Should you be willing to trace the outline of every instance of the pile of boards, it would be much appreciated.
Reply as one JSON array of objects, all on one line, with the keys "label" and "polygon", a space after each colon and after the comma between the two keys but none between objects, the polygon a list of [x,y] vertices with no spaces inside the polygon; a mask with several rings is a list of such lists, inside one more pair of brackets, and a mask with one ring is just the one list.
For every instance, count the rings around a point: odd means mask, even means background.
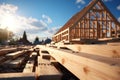
[{"label": "pile of boards", "polygon": [[53,47],[51,46],[44,46],[38,45],[37,47],[41,48],[39,49],[44,49],[48,51],[52,57],[53,57],[61,64],[76,76],[81,80],[120,80],[120,45],[106,45],[108,44],[104,45],[99,44],[97,45],[79,45],[79,44],[74,45],[76,44],[72,45],[54,45]]},{"label": "pile of boards", "polygon": [[18,48],[7,48],[9,49],[4,49],[0,50],[0,54],[1,52],[0,57],[0,73],[6,73],[10,72],[8,73],[13,72],[18,72],[23,70],[21,68],[25,67],[22,65],[26,62],[25,61],[29,55],[30,53],[29,54],[28,50],[24,50],[24,49],[20,51],[19,52]]}]

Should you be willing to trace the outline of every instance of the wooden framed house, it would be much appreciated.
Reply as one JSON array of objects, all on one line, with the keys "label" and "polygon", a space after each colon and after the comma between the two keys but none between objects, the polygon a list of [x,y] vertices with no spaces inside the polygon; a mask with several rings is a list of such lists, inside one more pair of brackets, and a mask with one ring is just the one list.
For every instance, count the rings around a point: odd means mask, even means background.
[{"label": "wooden framed house", "polygon": [[79,42],[92,41],[96,41],[100,39],[107,38],[116,38],[120,37],[120,24],[117,20],[112,14],[110,11],[105,5],[102,1],[103,0],[92,0],[90,3],[79,12],[74,15],[63,27],[59,29],[59,30],[53,37],[53,41],[56,42],[63,42],[61,41],[68,42]]}]

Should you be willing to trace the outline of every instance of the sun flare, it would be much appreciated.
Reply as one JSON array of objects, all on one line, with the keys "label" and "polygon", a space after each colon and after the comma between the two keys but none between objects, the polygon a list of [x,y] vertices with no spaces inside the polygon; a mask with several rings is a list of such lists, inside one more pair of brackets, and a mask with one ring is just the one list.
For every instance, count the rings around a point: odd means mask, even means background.
[{"label": "sun flare", "polygon": [[15,31],[16,29],[16,25],[17,27],[15,16],[13,15],[7,14],[9,15],[4,15],[1,23],[1,26],[5,28],[8,28],[8,30]]}]

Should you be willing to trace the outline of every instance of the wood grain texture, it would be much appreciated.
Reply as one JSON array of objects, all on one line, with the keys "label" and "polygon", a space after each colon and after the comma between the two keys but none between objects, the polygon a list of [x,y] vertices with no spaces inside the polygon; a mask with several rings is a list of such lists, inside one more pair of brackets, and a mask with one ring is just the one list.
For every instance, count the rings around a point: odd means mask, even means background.
[{"label": "wood grain texture", "polygon": [[3,74],[0,74],[0,80],[36,80],[35,75],[34,73],[7,73]]},{"label": "wood grain texture", "polygon": [[[100,59],[99,57],[97,61],[97,59],[98,58],[94,59],[87,57],[79,55],[76,55],[81,53],[73,53],[72,51],[68,51],[60,49],[51,48],[43,46],[38,46],[41,48],[43,48],[49,51],[50,55],[53,57],[60,63],[75,75],[80,79],[83,80],[91,80],[89,79],[94,80],[119,80],[120,78],[120,65],[112,65],[108,62],[104,62],[104,59],[103,62],[98,60]],[[90,51],[86,52],[89,53],[89,52]]]},{"label": "wood grain texture", "polygon": [[107,57],[116,58],[120,58],[120,46],[116,46],[106,45],[63,45],[66,47],[74,51],[78,52],[82,52],[96,55]]},{"label": "wood grain texture", "polygon": [[37,72],[39,79],[40,80],[61,80],[62,78],[62,73],[57,70],[54,66],[55,65],[52,65],[50,61],[46,59],[42,59],[41,57],[38,57],[38,65]]}]

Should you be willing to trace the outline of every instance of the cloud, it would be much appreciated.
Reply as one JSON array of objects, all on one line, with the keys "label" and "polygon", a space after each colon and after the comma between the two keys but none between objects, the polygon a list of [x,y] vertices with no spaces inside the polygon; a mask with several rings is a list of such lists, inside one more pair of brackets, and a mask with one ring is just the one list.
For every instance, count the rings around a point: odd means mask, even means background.
[{"label": "cloud", "polygon": [[85,4],[85,1],[83,0],[76,0],[77,5],[78,3],[83,4]]},{"label": "cloud", "polygon": [[4,4],[0,5],[0,11],[3,12],[1,11],[5,12],[4,11],[7,13],[15,13],[18,9],[18,7],[10,4]]},{"label": "cloud", "polygon": [[120,21],[120,16],[118,19],[119,23]]},{"label": "cloud", "polygon": [[42,17],[46,23],[47,22],[48,24],[52,23],[52,19],[50,17],[43,14]]},{"label": "cloud", "polygon": [[77,8],[81,8],[81,5],[84,5],[86,3],[85,0],[76,0]]},{"label": "cloud", "polygon": [[[42,24],[40,21],[40,20],[30,17],[26,18],[28,17],[21,16],[16,14],[16,13],[18,9],[18,7],[10,4],[4,4],[0,5],[0,15],[1,13],[0,18],[0,22],[1,26],[0,27],[5,28],[3,27],[8,27],[8,29],[13,30],[11,31],[17,32],[17,33],[22,31],[25,30],[38,30],[41,28],[37,25],[35,25],[36,23],[41,24]],[[41,27],[45,27],[43,24]]]},{"label": "cloud", "polygon": [[120,10],[120,5],[118,5],[117,8],[117,10]]},{"label": "cloud", "polygon": [[[54,27],[50,27],[50,29],[47,27],[45,30],[41,31],[37,32],[39,33],[33,33],[35,34],[31,33],[33,34],[29,33],[28,34],[28,39],[33,42],[35,38],[35,37],[39,37],[40,40],[45,40],[47,37],[52,38],[53,34],[54,34],[63,26],[58,26]],[[40,35],[39,36],[39,34],[40,34]]]},{"label": "cloud", "polygon": [[[17,14],[16,14],[19,9],[17,6],[10,4],[1,4],[0,7],[0,28],[6,28],[6,26],[9,30],[13,31],[17,36],[18,34],[20,38],[20,35],[22,35],[24,30],[26,31],[29,37],[28,40],[29,38],[32,42],[34,39],[34,37],[41,35],[43,33],[44,33],[43,35],[45,34],[45,37],[47,34],[49,38],[49,33],[52,35],[52,32],[49,31],[53,30],[51,27],[49,30],[48,25],[49,24],[53,23],[52,22],[52,19],[48,16],[44,14],[40,16],[42,17],[41,19],[37,19],[30,16],[30,17],[21,16]],[[45,33],[46,31],[48,33]]]},{"label": "cloud", "polygon": [[63,26],[58,26],[56,27],[52,27],[52,28],[48,30],[48,33],[54,34]]}]

